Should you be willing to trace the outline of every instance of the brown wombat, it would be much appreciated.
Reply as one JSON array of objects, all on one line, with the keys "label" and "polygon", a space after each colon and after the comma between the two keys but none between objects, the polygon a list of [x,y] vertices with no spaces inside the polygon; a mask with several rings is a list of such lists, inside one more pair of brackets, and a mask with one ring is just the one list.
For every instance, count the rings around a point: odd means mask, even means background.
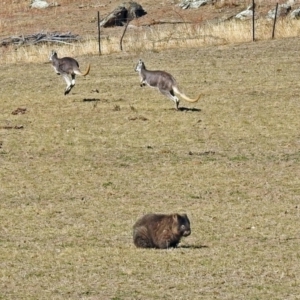
[{"label": "brown wombat", "polygon": [[164,249],[177,246],[182,236],[186,237],[191,234],[190,222],[186,214],[173,214],[169,215],[161,214],[147,214],[142,217],[134,224],[133,229],[133,240],[135,245],[140,248],[157,248]]}]

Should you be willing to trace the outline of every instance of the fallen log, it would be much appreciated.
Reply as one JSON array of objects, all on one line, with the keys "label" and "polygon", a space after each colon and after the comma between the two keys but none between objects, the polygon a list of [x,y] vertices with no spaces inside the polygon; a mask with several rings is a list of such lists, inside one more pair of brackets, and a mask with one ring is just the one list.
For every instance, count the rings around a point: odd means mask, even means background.
[{"label": "fallen log", "polygon": [[53,33],[39,33],[35,34],[27,35],[14,36],[6,38],[0,41],[0,46],[4,46],[15,45],[19,46],[22,45],[31,45],[39,43],[67,43],[76,42],[80,40],[80,36],[76,35],[69,33],[71,32],[65,33],[51,32]]}]

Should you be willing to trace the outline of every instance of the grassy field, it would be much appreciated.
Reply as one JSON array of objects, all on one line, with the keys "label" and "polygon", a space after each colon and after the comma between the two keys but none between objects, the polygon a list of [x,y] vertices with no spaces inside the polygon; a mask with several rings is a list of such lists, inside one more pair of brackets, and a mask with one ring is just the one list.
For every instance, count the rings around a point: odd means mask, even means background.
[{"label": "grassy field", "polygon": [[[141,56],[149,69],[163,69],[173,74],[186,94],[193,97],[200,91],[205,94],[197,104],[191,105],[182,101],[180,111],[175,111],[173,103],[156,91],[148,88],[140,88],[138,74],[133,71],[139,56],[124,53],[101,56],[94,55],[77,57],[83,71],[90,62],[92,72],[85,78],[79,77],[70,95],[64,96],[65,81],[56,75],[45,57],[45,62],[0,65],[1,97],[0,128],[0,172],[1,186],[0,217],[1,221],[0,240],[0,299],[285,299],[290,300],[299,299],[300,272],[299,263],[300,172],[299,93],[299,38],[202,48],[144,52]],[[135,248],[132,242],[132,226],[138,217],[148,212],[167,213],[187,213],[191,222],[192,233],[174,250],[144,250]],[[25,113],[11,114],[21,107]]]},{"label": "grassy field", "polygon": [[[181,111],[174,111],[173,103],[154,90],[139,87],[138,75],[133,70],[138,57],[125,54],[102,56],[85,56],[77,58],[84,70],[89,61],[92,66],[90,75],[85,78],[78,78],[76,86],[68,96],[63,95],[65,84],[62,78],[56,75],[48,63],[0,65],[1,95],[0,135],[1,193],[1,270],[0,299],[299,299],[299,186],[299,75],[298,61],[294,59],[298,50],[299,38],[278,41],[254,43],[179,51],[145,52],[142,57],[149,69],[162,69],[172,72],[187,95],[194,96],[200,91],[206,95],[194,106],[181,102]],[[182,241],[179,249],[162,251],[136,249],[132,243],[131,228],[137,218],[148,212],[186,212],[191,220],[192,235]],[[24,114],[11,114],[18,108],[27,108]]]}]

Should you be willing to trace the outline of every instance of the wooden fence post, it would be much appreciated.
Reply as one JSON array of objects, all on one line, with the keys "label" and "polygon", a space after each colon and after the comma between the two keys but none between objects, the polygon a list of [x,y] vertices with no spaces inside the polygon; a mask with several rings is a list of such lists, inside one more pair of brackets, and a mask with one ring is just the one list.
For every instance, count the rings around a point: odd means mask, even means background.
[{"label": "wooden fence post", "polygon": [[130,21],[129,17],[128,19],[127,17],[127,22],[124,29],[123,33],[120,39],[120,50],[123,51],[123,47],[122,44],[125,33]]},{"label": "wooden fence post", "polygon": [[275,28],[277,17],[278,5],[278,1],[276,5],[274,20],[273,27],[272,35],[272,39],[274,39],[275,33]]},{"label": "wooden fence post", "polygon": [[254,42],[255,40],[255,0],[252,0],[252,8],[253,12],[252,17],[252,36]]},{"label": "wooden fence post", "polygon": [[101,42],[100,29],[100,13],[99,10],[97,15],[98,25],[98,43],[99,55],[101,55],[101,44],[100,40]]}]

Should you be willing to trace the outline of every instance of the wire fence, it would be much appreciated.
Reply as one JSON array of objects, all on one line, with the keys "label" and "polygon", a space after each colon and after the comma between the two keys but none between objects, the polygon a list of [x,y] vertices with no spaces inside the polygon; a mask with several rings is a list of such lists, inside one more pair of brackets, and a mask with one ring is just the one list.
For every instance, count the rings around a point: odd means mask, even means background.
[{"label": "wire fence", "polygon": [[[144,51],[158,51],[169,48],[199,47],[240,43],[286,37],[300,36],[300,20],[291,18],[292,12],[300,7],[300,0],[251,0],[247,1],[241,0],[219,0],[213,2],[215,7],[210,4],[204,8],[194,9],[189,12],[179,9],[173,5],[164,5],[158,14],[152,16],[150,9],[147,13],[147,18],[140,18],[125,22],[123,27],[105,28],[99,26],[100,22],[108,15],[108,9],[99,7],[84,13],[80,10],[75,11],[76,18],[85,20],[80,31],[76,33],[74,24],[67,19],[60,19],[58,28],[64,30],[60,32],[31,32],[37,28],[44,28],[43,26],[37,27],[22,27],[20,34],[15,34],[9,38],[3,38],[0,42],[0,51],[3,62],[7,56],[7,61],[19,61],[26,57],[35,61],[49,52],[49,47],[60,47],[60,52],[72,55],[101,54],[108,54],[123,51],[137,53]],[[54,10],[38,12],[48,18]],[[0,19],[0,27],[11,25]],[[23,47],[27,45],[35,45],[38,47]],[[236,18],[239,13],[243,18]],[[270,17],[271,11],[274,17]],[[66,30],[72,30],[72,34]],[[211,15],[207,14],[208,9]],[[18,51],[11,51],[12,48]],[[95,21],[89,23],[91,19]]]},{"label": "wire fence", "polygon": [[[210,45],[223,43],[255,41],[265,39],[275,39],[277,32],[279,37],[289,37],[298,35],[300,31],[300,6],[300,0],[277,1],[275,0],[252,0],[247,7],[241,8],[239,13],[232,15],[228,15],[218,20],[202,22],[202,19],[198,21],[176,22],[157,21],[153,24],[148,24],[141,26],[128,26],[130,21],[127,22],[120,36],[120,50],[129,49],[123,46],[123,42],[129,44],[136,44],[143,43],[145,45],[150,42],[154,48],[161,44],[178,45],[184,42]],[[220,1],[218,9],[221,9],[225,7],[234,5],[234,1]],[[294,14],[294,23],[292,23],[291,12],[299,9],[299,16]],[[136,29],[128,32],[125,38],[125,33],[128,28]],[[99,37],[99,53],[101,54],[100,39]],[[100,37],[100,26],[97,33]],[[144,26],[144,30],[136,30],[143,28]],[[276,26],[279,21],[278,27]]]}]

